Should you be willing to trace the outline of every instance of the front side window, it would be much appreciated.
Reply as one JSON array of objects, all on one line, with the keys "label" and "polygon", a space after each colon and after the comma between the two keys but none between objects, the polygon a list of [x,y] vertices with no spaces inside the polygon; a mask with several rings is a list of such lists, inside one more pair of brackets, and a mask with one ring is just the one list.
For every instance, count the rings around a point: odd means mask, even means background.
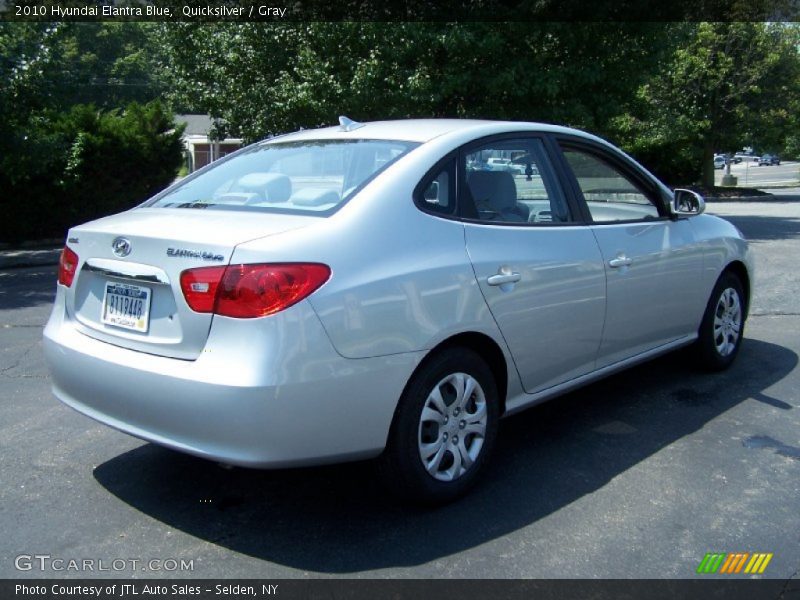
[{"label": "front side window", "polygon": [[266,144],[256,146],[194,178],[173,190],[145,204],[152,207],[245,210],[268,212],[331,214],[367,182],[418,144],[399,141],[375,140],[325,140]]},{"label": "front side window", "polygon": [[464,216],[488,223],[520,224],[525,223],[547,224],[569,222],[569,214],[564,197],[550,170],[541,140],[533,138],[495,140],[468,150],[464,157],[466,188],[464,194]]},{"label": "front side window", "polygon": [[564,148],[563,153],[576,179],[587,205],[593,221],[597,223],[652,219],[660,217],[657,207],[643,189],[617,168],[593,154],[572,148]]}]

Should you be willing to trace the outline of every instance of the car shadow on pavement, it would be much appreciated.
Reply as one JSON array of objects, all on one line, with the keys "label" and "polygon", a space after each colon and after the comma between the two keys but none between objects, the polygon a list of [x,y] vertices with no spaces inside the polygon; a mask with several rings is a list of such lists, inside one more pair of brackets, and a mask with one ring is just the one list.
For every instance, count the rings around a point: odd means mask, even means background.
[{"label": "car shadow on pavement", "polygon": [[732,215],[720,215],[720,217],[734,224],[743,234],[748,241],[774,241],[800,237],[800,219],[786,217],[772,216]]},{"label": "car shadow on pavement", "polygon": [[609,481],[678,440],[697,431],[718,416],[746,400],[761,402],[766,411],[795,409],[790,404],[765,396],[764,391],[791,372],[799,362],[796,354],[782,346],[746,338],[738,362],[727,372],[711,375],[693,372],[682,353],[671,354],[502,421],[497,447],[485,478],[465,499],[438,509],[408,508],[386,494],[379,485],[370,462],[327,467],[273,471],[239,469],[225,470],[212,463],[146,444],[109,460],[94,470],[95,479],[120,500],[168,526],[233,551],[305,571],[342,574],[392,567],[418,565],[475,547],[528,526],[606,485]]}]

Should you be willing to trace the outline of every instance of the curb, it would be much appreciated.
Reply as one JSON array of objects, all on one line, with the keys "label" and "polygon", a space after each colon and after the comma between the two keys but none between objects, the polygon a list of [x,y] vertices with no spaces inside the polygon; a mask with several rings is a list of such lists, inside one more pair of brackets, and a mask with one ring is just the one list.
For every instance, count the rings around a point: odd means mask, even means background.
[{"label": "curb", "polygon": [[706,203],[722,203],[726,202],[737,203],[764,203],[787,202],[795,202],[800,201],[800,195],[794,194],[779,195],[772,194],[756,196],[724,197],[709,197],[705,198]]},{"label": "curb", "polygon": [[[61,250],[63,246],[63,241],[59,239],[23,241],[13,249],[9,249],[9,244],[0,243],[0,270],[50,266],[58,265]],[[705,198],[706,203],[767,203],[800,202],[800,194],[767,194],[758,196],[716,197],[710,196]]]},{"label": "curb", "polygon": [[0,253],[7,251],[46,249],[59,248],[63,247],[64,242],[64,238],[47,238],[43,239],[40,239],[24,241],[14,244],[10,244],[5,242],[0,242]]},{"label": "curb", "polygon": [[62,247],[60,245],[55,248],[19,249],[0,251],[0,270],[5,269],[14,269],[57,265],[58,263]]}]

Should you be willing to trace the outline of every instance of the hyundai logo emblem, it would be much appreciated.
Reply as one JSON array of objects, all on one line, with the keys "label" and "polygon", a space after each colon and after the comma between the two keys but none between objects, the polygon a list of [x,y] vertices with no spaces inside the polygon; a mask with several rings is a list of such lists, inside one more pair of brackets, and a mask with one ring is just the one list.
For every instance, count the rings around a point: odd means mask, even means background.
[{"label": "hyundai logo emblem", "polygon": [[112,247],[114,254],[120,257],[124,257],[130,254],[131,250],[131,245],[128,239],[121,237],[117,237],[112,243]]}]

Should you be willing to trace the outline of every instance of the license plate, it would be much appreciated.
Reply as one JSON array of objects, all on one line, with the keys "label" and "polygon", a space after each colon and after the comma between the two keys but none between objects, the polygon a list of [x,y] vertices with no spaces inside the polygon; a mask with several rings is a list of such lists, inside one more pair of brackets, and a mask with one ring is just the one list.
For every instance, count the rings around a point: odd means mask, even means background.
[{"label": "license plate", "polygon": [[120,283],[106,282],[101,319],[103,323],[139,332],[146,333],[149,327],[149,315],[151,296],[151,292],[149,288]]}]

